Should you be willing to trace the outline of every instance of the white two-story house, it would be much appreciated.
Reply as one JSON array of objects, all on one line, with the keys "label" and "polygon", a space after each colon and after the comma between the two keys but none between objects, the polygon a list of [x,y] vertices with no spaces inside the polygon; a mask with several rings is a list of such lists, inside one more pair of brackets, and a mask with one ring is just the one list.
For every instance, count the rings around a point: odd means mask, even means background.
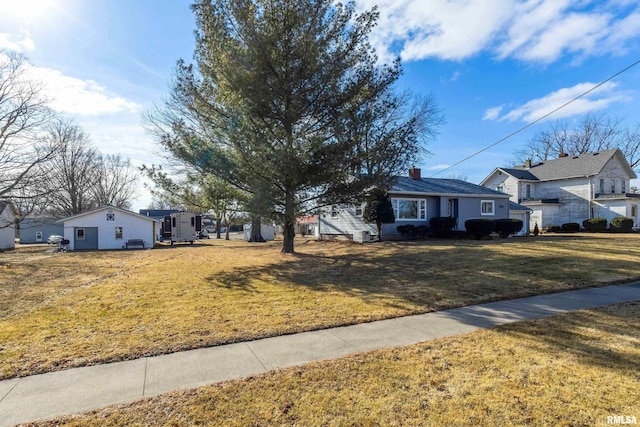
[{"label": "white two-story house", "polygon": [[634,219],[634,226],[638,226],[638,207],[640,203],[640,195],[629,193],[630,180],[637,177],[619,148],[572,156],[563,155],[556,159],[535,163],[528,161],[524,165],[511,168],[497,168],[486,178],[482,181],[481,185],[510,195],[510,200],[532,209],[530,220],[530,230],[537,224],[541,230],[551,225],[559,225],[570,222],[582,223],[585,219],[597,217],[605,218],[609,221],[616,217],[624,216]]}]

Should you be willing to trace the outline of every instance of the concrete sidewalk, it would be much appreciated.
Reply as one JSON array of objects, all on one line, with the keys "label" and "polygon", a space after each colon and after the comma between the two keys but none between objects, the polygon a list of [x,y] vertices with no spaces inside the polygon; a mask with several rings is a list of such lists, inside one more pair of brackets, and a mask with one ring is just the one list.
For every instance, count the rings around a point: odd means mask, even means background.
[{"label": "concrete sidewalk", "polygon": [[179,389],[191,388],[318,360],[331,359],[358,352],[406,345],[517,321],[540,318],[575,310],[593,308],[624,302],[640,300],[640,282],[629,284],[586,289],[458,308],[444,311],[252,341],[109,364],[93,366],[0,381],[0,427],[12,426],[18,423],[82,412],[114,404],[123,403]]}]

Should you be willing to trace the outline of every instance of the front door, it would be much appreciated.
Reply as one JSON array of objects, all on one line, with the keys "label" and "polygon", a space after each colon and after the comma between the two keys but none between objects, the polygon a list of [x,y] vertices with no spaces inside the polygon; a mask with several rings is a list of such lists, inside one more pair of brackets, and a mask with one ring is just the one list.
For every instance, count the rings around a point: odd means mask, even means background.
[{"label": "front door", "polygon": [[35,238],[36,242],[40,243],[43,242],[43,232],[41,231],[36,231],[35,234]]},{"label": "front door", "polygon": [[456,219],[456,224],[454,228],[455,230],[458,227],[457,220],[459,216],[459,203],[458,199],[449,199],[448,202],[448,216]]},{"label": "front door", "polygon": [[77,227],[74,231],[74,250],[98,250],[98,227]]}]

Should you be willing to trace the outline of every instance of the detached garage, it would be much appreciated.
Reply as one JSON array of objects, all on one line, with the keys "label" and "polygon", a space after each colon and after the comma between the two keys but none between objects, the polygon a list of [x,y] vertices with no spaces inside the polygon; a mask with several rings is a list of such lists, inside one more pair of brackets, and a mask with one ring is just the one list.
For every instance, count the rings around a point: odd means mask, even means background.
[{"label": "detached garage", "polygon": [[147,248],[153,247],[155,242],[156,228],[159,224],[152,218],[140,215],[130,211],[110,206],[104,206],[97,209],[74,215],[57,222],[63,224],[65,239],[69,240],[69,250],[93,250],[122,249],[126,247],[128,242],[141,242]]}]

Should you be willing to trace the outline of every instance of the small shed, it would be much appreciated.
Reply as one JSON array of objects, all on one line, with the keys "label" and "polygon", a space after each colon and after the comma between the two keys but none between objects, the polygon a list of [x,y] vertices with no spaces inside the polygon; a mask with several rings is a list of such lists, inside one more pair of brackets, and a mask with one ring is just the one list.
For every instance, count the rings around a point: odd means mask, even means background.
[{"label": "small shed", "polygon": [[0,201],[0,250],[11,249],[15,249],[15,224],[16,212],[14,207],[10,202],[4,201]]},{"label": "small shed", "polygon": [[158,222],[152,218],[140,215],[127,210],[111,206],[104,206],[96,209],[71,216],[58,221],[64,225],[64,236],[69,242],[69,250],[97,250],[122,249],[126,247],[128,242],[142,242],[146,248],[153,247],[157,233]]}]

